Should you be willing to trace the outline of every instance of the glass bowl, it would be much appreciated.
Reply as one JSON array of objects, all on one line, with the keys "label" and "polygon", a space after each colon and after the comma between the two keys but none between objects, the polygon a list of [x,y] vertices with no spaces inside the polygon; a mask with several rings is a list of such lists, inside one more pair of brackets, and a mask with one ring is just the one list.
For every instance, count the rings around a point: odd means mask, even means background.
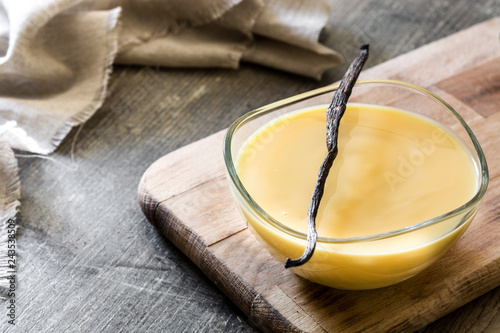
[{"label": "glass bowl", "polygon": [[[310,261],[301,266],[290,268],[293,272],[313,282],[334,288],[354,290],[379,288],[391,285],[407,279],[427,268],[449,250],[464,232],[475,216],[488,185],[488,171],[484,154],[474,134],[462,118],[450,105],[434,94],[420,87],[407,83],[389,80],[374,80],[370,81],[358,81],[348,102],[396,108],[419,114],[438,122],[455,135],[467,148],[471,154],[477,179],[477,188],[469,201],[441,215],[395,230],[349,238],[326,238],[319,234],[315,252]],[[239,177],[235,166],[238,153],[249,137],[265,124],[287,113],[322,105],[326,108],[339,85],[332,85],[295,96],[254,110],[237,119],[227,131],[224,141],[224,159],[231,192],[250,229],[258,240],[281,264],[288,258],[294,259],[301,256],[305,248],[307,235],[284,224],[266,212],[250,195]],[[266,144],[266,138],[262,138],[261,144]]]}]

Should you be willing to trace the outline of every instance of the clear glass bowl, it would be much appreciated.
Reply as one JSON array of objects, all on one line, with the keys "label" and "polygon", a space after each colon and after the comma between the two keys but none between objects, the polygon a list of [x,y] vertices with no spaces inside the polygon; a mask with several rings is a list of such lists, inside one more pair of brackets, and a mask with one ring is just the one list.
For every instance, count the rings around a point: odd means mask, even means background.
[{"label": "clear glass bowl", "polygon": [[[472,154],[477,174],[477,189],[474,196],[465,204],[440,216],[397,230],[362,237],[344,238],[329,238],[319,237],[315,252],[310,261],[304,265],[290,269],[295,273],[311,281],[327,286],[342,289],[371,289],[391,285],[407,279],[422,271],[438,259],[451,248],[460,237],[474,218],[488,185],[488,170],[483,152],[474,134],[462,118],[450,105],[434,94],[420,87],[403,82],[387,80],[358,81],[348,102],[394,107],[426,116],[444,125],[462,141]],[[318,105],[328,105],[338,85],[332,85],[305,93],[271,104],[250,112],[236,120],[228,130],[224,140],[224,158],[231,191],[250,229],[262,245],[278,260],[283,263],[288,258],[297,258],[302,254],[306,244],[306,234],[290,228],[271,216],[259,206],[247,192],[239,177],[235,167],[236,157],[242,146],[249,137],[264,124],[286,113]],[[436,236],[432,239],[420,236],[430,231]]]}]

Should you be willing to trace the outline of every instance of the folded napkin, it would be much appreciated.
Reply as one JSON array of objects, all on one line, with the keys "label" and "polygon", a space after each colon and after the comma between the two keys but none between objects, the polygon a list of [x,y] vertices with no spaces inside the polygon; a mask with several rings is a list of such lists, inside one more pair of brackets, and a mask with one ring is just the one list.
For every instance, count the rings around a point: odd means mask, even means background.
[{"label": "folded napkin", "polygon": [[318,43],[318,35],[328,19],[329,5],[324,1],[290,0],[270,1],[254,0],[57,0],[2,0],[0,11],[0,134],[13,148],[43,154],[51,153],[72,127],[87,120],[102,103],[105,96],[106,85],[112,63],[154,65],[174,67],[218,67],[237,68],[241,61],[248,61],[312,77],[319,78],[325,70],[339,64],[342,60],[339,54]]},{"label": "folded napkin", "polygon": [[106,87],[112,64],[136,64],[175,67],[219,67],[236,69],[243,60],[319,79],[325,70],[339,64],[343,60],[338,53],[318,43],[318,35],[328,20],[329,6],[325,0],[59,0],[0,0],[0,205],[1,224],[11,217],[19,196],[16,179],[15,164],[9,147],[33,153],[46,154],[52,153],[72,127],[84,122],[101,106],[106,95]]}]

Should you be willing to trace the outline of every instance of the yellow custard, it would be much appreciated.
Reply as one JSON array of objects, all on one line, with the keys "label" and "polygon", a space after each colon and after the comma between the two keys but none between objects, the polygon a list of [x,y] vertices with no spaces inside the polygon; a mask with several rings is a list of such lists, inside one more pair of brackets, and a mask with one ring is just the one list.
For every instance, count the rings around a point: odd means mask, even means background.
[{"label": "yellow custard", "polygon": [[[443,214],[464,204],[474,195],[477,185],[475,165],[469,152],[450,132],[435,122],[421,116],[395,109],[363,105],[350,105],[341,122],[338,141],[339,152],[328,177],[323,197],[316,221],[319,237],[341,238],[364,236],[403,228]],[[289,114],[265,126],[252,136],[240,152],[237,161],[237,171],[243,184],[256,203],[277,220],[293,229],[306,233],[308,208],[320,166],[326,155],[326,117],[324,108],[315,108]]]},{"label": "yellow custard", "polygon": [[[416,114],[397,109],[363,104],[349,104],[340,124],[338,143],[339,151],[328,178],[316,221],[319,238],[345,238],[367,236],[402,229],[436,217],[453,210],[468,202],[476,193],[478,185],[476,166],[470,152],[451,132],[437,122]],[[307,212],[319,169],[326,154],[326,105],[289,113],[268,123],[255,132],[242,147],[236,159],[237,173],[244,187],[256,204],[285,227],[303,234],[307,234]],[[427,265],[449,248],[465,229],[468,223],[450,233],[461,220],[460,216],[404,236],[377,241],[347,244],[323,244],[319,242],[311,262],[305,265],[315,265],[314,269],[294,268],[299,274],[321,284],[348,289],[367,289],[388,285],[408,277]],[[302,254],[305,242],[277,229],[255,221],[253,213],[243,210],[252,230],[269,245],[269,250],[282,261],[287,257],[297,258]]]}]

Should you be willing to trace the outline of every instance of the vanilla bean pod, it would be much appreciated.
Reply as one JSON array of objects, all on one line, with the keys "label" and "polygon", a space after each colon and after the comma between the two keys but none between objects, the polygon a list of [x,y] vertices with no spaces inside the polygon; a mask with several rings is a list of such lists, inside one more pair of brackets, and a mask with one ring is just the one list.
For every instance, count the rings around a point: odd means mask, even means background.
[{"label": "vanilla bean pod", "polygon": [[337,144],[339,123],[345,111],[347,102],[352,92],[352,90],[362,68],[367,60],[369,51],[369,45],[363,44],[359,56],[352,62],[340,83],[339,87],[336,91],[327,110],[327,128],[326,143],[328,151],[327,155],[320,168],[308,211],[307,220],[308,225],[307,242],[303,255],[299,258],[295,259],[287,259],[285,263],[285,268],[296,267],[304,264],[309,261],[313,254],[316,246],[317,236],[316,225],[315,221],[327,178],[332,165],[338,153],[338,148]]}]

